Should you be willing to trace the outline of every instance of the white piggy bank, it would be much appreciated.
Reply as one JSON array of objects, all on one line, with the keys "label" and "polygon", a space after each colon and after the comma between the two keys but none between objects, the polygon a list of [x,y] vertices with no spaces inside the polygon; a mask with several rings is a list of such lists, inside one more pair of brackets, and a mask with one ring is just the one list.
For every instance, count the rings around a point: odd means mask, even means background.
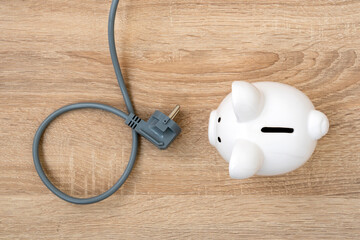
[{"label": "white piggy bank", "polygon": [[296,169],[305,163],[311,156],[318,140],[327,133],[329,126],[328,118],[322,113],[316,110],[307,96],[298,90],[288,85],[274,82],[258,82],[253,84],[241,81],[237,81],[232,83],[232,91],[222,102],[217,110],[211,112],[209,124],[208,136],[211,144],[216,147],[221,156],[229,163],[229,169],[230,177],[237,179],[242,179],[257,175],[274,175],[283,174]]}]

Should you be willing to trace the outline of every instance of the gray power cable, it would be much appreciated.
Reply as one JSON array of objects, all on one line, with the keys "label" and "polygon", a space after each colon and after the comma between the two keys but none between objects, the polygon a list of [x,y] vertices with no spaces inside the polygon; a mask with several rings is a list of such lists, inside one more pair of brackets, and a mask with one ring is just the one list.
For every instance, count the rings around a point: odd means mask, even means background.
[{"label": "gray power cable", "polygon": [[[89,198],[77,198],[69,196],[55,187],[47,177],[41,165],[39,157],[39,143],[42,136],[48,125],[56,118],[60,115],[72,110],[88,108],[98,109],[110,112],[122,118],[127,119],[129,115],[113,107],[107,105],[96,103],[77,103],[63,107],[55,111],[44,120],[39,127],[35,135],[33,143],[33,156],[35,167],[42,182],[56,195],[60,198],[71,203],[80,204],[89,204],[101,201],[112,195],[115,192],[122,186],[128,177],[134,165],[136,159],[138,144],[138,135],[135,129],[132,130],[132,148],[128,164],[124,172],[118,181],[107,191],[97,196]],[[125,85],[118,60],[115,43],[114,34],[114,23],[119,0],[113,0],[111,5],[108,26],[108,38],[111,57],[118,82],[129,114],[134,113],[133,107]]]}]

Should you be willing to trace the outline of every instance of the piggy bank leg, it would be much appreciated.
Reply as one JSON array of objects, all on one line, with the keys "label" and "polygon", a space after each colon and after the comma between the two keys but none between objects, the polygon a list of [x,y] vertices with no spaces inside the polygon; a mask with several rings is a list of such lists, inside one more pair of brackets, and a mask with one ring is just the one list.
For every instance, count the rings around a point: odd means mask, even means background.
[{"label": "piggy bank leg", "polygon": [[256,174],[261,167],[263,162],[264,157],[261,149],[255,144],[251,142],[244,140],[238,140],[235,144],[233,148],[232,153],[229,164],[229,173],[231,178],[238,179],[243,179],[248,178]]}]

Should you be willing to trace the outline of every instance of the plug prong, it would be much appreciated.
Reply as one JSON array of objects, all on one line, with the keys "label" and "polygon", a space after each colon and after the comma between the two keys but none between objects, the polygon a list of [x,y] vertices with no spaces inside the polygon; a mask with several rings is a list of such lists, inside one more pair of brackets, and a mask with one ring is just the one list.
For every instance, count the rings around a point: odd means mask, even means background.
[{"label": "plug prong", "polygon": [[169,118],[173,120],[177,115],[178,114],[180,110],[180,106],[178,105],[176,105],[172,112],[169,114]]}]

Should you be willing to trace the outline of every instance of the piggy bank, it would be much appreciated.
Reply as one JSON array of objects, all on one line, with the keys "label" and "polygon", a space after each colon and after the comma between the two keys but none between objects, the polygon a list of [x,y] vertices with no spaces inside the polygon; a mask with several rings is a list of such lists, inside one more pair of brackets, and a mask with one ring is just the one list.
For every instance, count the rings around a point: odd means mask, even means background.
[{"label": "piggy bank", "polygon": [[305,94],[291,86],[274,82],[257,82],[252,84],[244,81],[237,81],[232,83],[232,92],[226,96],[217,109],[211,112],[210,116],[208,133],[209,141],[229,164],[229,173],[231,178],[240,179],[248,178],[254,175],[263,175],[267,176],[287,173],[303,165],[311,156],[319,139],[327,133],[329,126],[329,122],[327,118],[322,112],[315,110],[313,104]]}]

